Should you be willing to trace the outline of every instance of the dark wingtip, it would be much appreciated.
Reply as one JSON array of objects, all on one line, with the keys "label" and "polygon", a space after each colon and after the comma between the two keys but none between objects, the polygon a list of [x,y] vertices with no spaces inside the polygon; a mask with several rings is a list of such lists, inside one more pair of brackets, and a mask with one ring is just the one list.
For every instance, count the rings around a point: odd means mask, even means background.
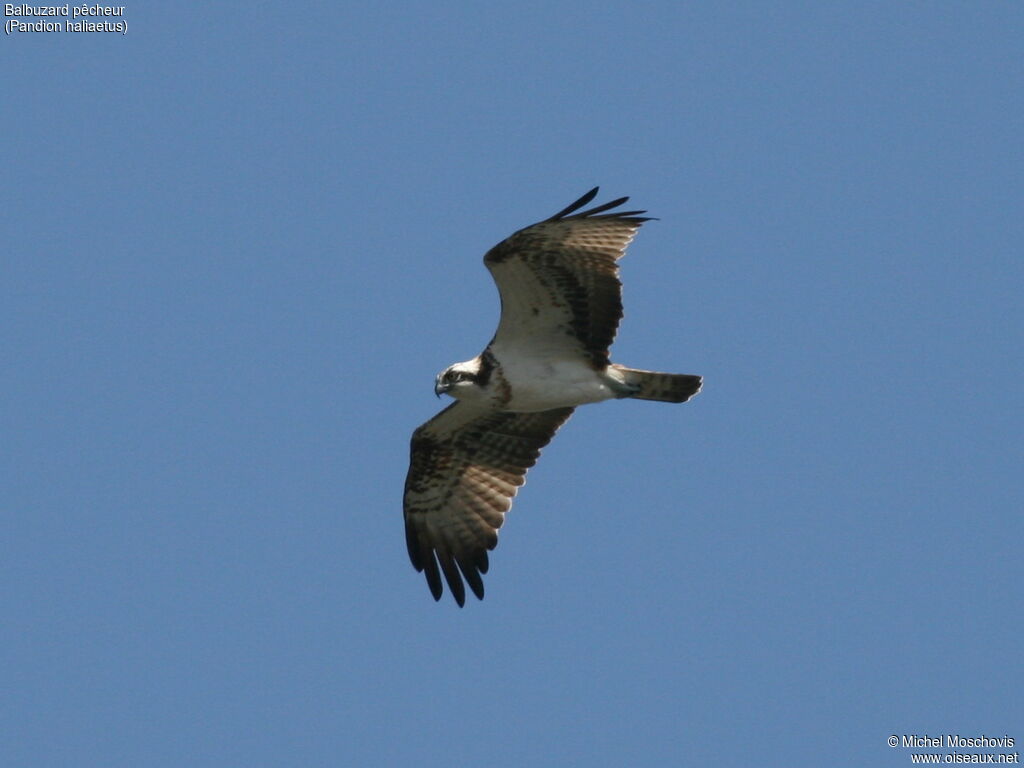
[{"label": "dark wingtip", "polygon": [[[624,196],[603,204],[602,204],[579,214],[581,216],[590,216],[622,205],[629,200],[629,196]],[[638,211],[634,213],[642,213],[642,211]]]},{"label": "dark wingtip", "polygon": [[440,575],[437,566],[436,560],[432,552],[427,551],[425,558],[413,557],[413,563],[416,570],[424,572],[427,583],[431,593],[435,601],[439,601],[443,591]]},{"label": "dark wingtip", "polygon": [[443,592],[443,588],[440,579],[440,577],[436,570],[427,569],[426,574],[426,578],[428,586],[435,601],[440,601]]},{"label": "dark wingtip", "polygon": [[448,552],[437,552],[437,555],[441,569],[450,592],[458,604],[462,607],[465,601],[465,588],[452,555]]},{"label": "dark wingtip", "polygon": [[564,218],[575,211],[592,201],[599,191],[599,187],[595,186],[581,197],[571,204],[548,219],[550,221],[555,221]]},{"label": "dark wingtip", "polygon": [[652,219],[641,215],[647,212],[643,210],[624,211],[611,213],[604,213],[624,204],[630,199],[627,195],[584,211],[578,211],[593,200],[599,191],[599,187],[595,187],[564,209],[548,219],[548,221],[555,221],[567,219],[586,218],[612,218],[639,223]]},{"label": "dark wingtip", "polygon": [[481,576],[477,569],[471,566],[467,567],[461,567],[467,583],[477,599],[482,600],[484,595],[484,585]]}]

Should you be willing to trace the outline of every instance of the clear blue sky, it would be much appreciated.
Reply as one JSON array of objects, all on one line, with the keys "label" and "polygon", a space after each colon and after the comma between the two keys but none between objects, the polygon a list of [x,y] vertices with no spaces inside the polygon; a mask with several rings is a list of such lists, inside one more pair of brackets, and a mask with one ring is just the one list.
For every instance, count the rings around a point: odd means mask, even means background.
[{"label": "clear blue sky", "polygon": [[[1022,381],[1024,5],[998,2],[728,3],[128,3],[128,33],[15,33],[0,40],[2,92],[0,331],[0,690],[0,758],[5,766],[662,765],[909,766],[911,750],[885,744],[891,734],[1009,735],[1024,743]],[[503,528],[482,602],[436,604],[406,557],[400,501],[411,431],[440,408],[431,390],[436,372],[481,350],[495,327],[499,302],[480,257],[503,236],[556,211],[598,183],[604,200],[623,195],[652,214],[623,263],[626,315],[613,355],[622,364],[705,375],[705,391],[685,406],[619,401],[582,408],[546,450]]]}]

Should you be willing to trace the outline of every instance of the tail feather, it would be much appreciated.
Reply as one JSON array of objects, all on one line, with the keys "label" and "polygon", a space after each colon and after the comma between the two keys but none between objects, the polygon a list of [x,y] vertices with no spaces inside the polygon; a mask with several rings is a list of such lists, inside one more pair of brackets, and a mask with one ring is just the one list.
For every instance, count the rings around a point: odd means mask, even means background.
[{"label": "tail feather", "polygon": [[702,385],[702,378],[696,375],[663,373],[629,368],[618,365],[612,366],[621,373],[629,391],[623,394],[623,397],[665,402],[680,403],[685,402],[698,393]]}]

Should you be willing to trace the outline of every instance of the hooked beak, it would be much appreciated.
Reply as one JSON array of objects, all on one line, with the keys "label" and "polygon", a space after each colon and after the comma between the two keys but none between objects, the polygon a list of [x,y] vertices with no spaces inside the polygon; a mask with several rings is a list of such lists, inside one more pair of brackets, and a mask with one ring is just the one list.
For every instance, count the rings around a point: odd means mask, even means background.
[{"label": "hooked beak", "polygon": [[438,376],[435,381],[435,385],[434,390],[436,397],[440,398],[441,394],[447,391],[447,389],[442,383],[441,378],[442,377]]}]

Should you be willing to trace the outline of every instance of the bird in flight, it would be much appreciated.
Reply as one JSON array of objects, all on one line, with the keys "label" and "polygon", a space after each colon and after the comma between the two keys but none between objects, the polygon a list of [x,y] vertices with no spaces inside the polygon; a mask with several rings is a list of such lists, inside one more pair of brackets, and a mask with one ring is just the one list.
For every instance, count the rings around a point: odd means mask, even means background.
[{"label": "bird in flight", "polygon": [[676,403],[685,402],[701,390],[701,376],[639,370],[612,363],[608,352],[623,314],[617,262],[643,222],[645,211],[610,212],[628,201],[627,196],[581,211],[598,193],[597,187],[546,220],[519,230],[487,252],[483,260],[498,286],[502,310],[496,334],[482,353],[471,360],[453,364],[436,376],[435,395],[450,394],[456,401],[414,431],[411,442],[411,459],[404,492],[404,514],[408,552],[415,570],[424,573],[433,598],[439,600],[443,592],[441,573],[459,607],[465,603],[464,579],[479,600],[485,595],[481,575],[488,571],[488,551],[496,548],[498,531],[528,470],[576,406],[611,399],[631,398]]}]

